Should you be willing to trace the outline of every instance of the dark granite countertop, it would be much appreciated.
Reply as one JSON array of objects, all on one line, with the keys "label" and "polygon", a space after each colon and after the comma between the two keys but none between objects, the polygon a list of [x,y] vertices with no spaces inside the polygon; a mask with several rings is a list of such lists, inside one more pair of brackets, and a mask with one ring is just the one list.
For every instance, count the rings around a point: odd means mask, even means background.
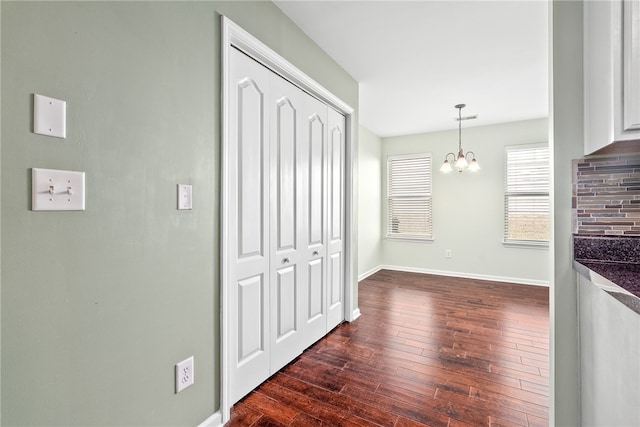
[{"label": "dark granite countertop", "polygon": [[574,260],[574,267],[579,273],[588,279],[595,285],[599,287],[626,306],[640,315],[640,264],[631,264],[591,261],[586,261]]},{"label": "dark granite countertop", "polygon": [[640,298],[640,264],[627,264],[623,263],[583,261],[579,260],[579,262],[595,272],[608,279],[612,282],[631,293]]},{"label": "dark granite countertop", "polygon": [[574,268],[583,276],[625,305],[640,315],[640,238],[636,236],[596,236],[574,235],[573,241],[574,245]]}]

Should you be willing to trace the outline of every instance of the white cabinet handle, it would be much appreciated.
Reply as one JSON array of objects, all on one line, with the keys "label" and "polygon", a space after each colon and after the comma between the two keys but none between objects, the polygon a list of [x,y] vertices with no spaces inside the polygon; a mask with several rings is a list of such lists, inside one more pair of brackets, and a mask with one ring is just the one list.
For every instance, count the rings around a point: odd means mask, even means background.
[{"label": "white cabinet handle", "polygon": [[285,264],[290,262],[290,260],[288,257],[283,259],[283,263]]}]

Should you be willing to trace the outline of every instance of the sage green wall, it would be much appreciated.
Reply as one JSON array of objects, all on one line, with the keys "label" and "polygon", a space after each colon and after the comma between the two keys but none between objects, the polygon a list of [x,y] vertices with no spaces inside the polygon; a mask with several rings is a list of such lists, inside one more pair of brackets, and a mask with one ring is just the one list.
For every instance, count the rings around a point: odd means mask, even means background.
[{"label": "sage green wall", "polygon": [[583,12],[582,1],[571,1],[555,0],[551,3],[552,11],[552,58],[551,81],[552,99],[550,122],[554,166],[553,229],[554,234],[551,255],[553,270],[550,288],[550,424],[557,426],[580,426],[579,391],[579,355],[577,313],[577,288],[576,273],[572,267],[572,213],[571,209],[572,183],[571,160],[583,157]]},{"label": "sage green wall", "polygon": [[382,229],[381,217],[383,205],[382,204],[381,151],[382,139],[360,125],[359,136],[359,151],[358,160],[359,174],[358,209],[359,213],[358,220],[358,276],[361,277],[382,265],[381,257]]},{"label": "sage green wall", "polygon": [[[387,138],[383,138],[382,159],[384,165],[389,155],[427,152],[432,153],[433,167],[433,242],[424,242],[384,239],[382,246],[382,263],[392,266],[426,270],[435,270],[462,275],[488,276],[516,279],[526,282],[549,282],[548,249],[515,248],[503,245],[504,209],[504,146],[548,141],[548,122],[545,118],[496,125],[462,128],[462,145],[464,149],[474,151],[482,170],[476,174],[470,172],[443,174],[438,170],[448,151],[457,151],[459,131],[455,130]],[[445,249],[452,249],[452,258],[445,258]],[[383,167],[383,182],[386,182],[386,168]]]},{"label": "sage green wall", "polygon": [[[10,425],[197,425],[220,408],[219,253],[220,14],[225,14],[311,76],[357,110],[358,88],[356,83],[270,2],[1,2],[2,13],[1,248],[2,423]],[[86,171],[86,212],[30,212],[30,171],[32,167]],[[67,140],[32,134],[31,125],[33,92],[67,100]],[[195,385],[175,395],[173,365],[191,355],[195,356]],[[176,186],[179,182],[193,184],[194,210],[176,211]]]}]

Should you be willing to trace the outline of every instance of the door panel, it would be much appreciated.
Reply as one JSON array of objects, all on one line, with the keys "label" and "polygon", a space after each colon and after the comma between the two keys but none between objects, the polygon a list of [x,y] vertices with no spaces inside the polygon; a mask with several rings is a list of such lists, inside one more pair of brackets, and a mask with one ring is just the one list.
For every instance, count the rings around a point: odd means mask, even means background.
[{"label": "door panel", "polygon": [[238,199],[238,239],[239,243],[238,252],[238,258],[259,255],[263,255],[264,229],[263,212],[262,205],[264,198],[263,182],[265,169],[263,107],[264,109],[263,94],[255,81],[249,78],[243,78],[237,84],[238,116],[238,161],[237,165]]},{"label": "door panel", "polygon": [[237,314],[238,330],[238,365],[241,366],[253,358],[258,356],[263,353],[265,348],[264,326],[264,318],[262,314],[264,297],[264,279],[262,275],[247,278],[238,282],[237,290],[238,306]]},{"label": "door panel", "polygon": [[336,252],[330,256],[329,269],[328,278],[329,276],[329,311],[335,309],[337,305],[341,304],[343,299],[342,262],[342,252]]},{"label": "door panel", "polygon": [[271,192],[270,219],[272,236],[276,236],[271,245],[271,277],[274,284],[271,293],[271,350],[270,369],[272,373],[284,366],[305,349],[302,323],[302,293],[301,287],[304,267],[301,263],[300,240],[302,221],[302,201],[300,197],[304,190],[299,181],[300,171],[300,154],[298,126],[300,104],[303,92],[285,80],[272,75],[270,100],[273,118],[270,131],[271,139]]},{"label": "door panel", "polygon": [[302,111],[300,145],[305,153],[302,164],[305,172],[304,181],[307,187],[302,195],[304,208],[303,241],[302,246],[304,250],[303,256],[306,265],[302,288],[304,301],[304,310],[303,314],[305,333],[305,349],[326,334],[327,323],[326,310],[327,306],[326,295],[327,278],[326,271],[327,211],[327,106],[313,97],[306,96],[302,105]]},{"label": "door panel", "polygon": [[308,262],[307,294],[305,320],[305,348],[311,345],[324,336],[327,332],[326,319],[326,299],[324,299],[326,278],[325,273],[325,265],[323,257],[319,257]]},{"label": "door panel", "polygon": [[326,125],[319,114],[315,113],[307,117],[305,125],[307,129],[307,138],[309,150],[308,180],[309,184],[308,198],[309,214],[309,246],[324,244],[324,230],[325,226],[324,222],[325,186],[325,129]]},{"label": "door panel", "polygon": [[324,314],[323,293],[324,271],[322,258],[310,260],[308,265],[309,277],[309,291],[307,303],[308,308],[307,323],[311,324]]},{"label": "door panel", "polygon": [[329,141],[329,158],[330,202],[330,242],[342,241],[343,225],[342,219],[343,215],[343,202],[344,198],[343,193],[344,184],[343,180],[344,160],[343,162],[344,148],[343,144],[344,136],[341,127],[337,124],[332,124]]},{"label": "door panel", "polygon": [[345,117],[329,107],[328,112],[329,137],[328,170],[329,188],[330,188],[328,208],[329,224],[328,259],[328,287],[327,331],[331,330],[344,319],[344,285],[345,281],[344,270],[344,243],[343,238],[345,230],[344,219],[345,215],[344,204],[345,196],[344,192],[345,184],[345,138],[346,134],[345,127]]},{"label": "door panel", "polygon": [[269,376],[270,345],[269,334],[270,313],[269,300],[270,290],[268,249],[269,235],[269,226],[264,208],[269,202],[269,139],[268,128],[269,112],[265,102],[269,95],[269,72],[235,49],[230,52],[233,58],[230,66],[229,108],[234,114],[229,125],[229,142],[226,146],[228,162],[227,204],[228,232],[230,236],[227,247],[229,265],[227,266],[228,308],[234,311],[230,314],[229,339],[229,374],[232,379],[229,392],[231,401],[237,401]]},{"label": "door panel", "polygon": [[276,103],[276,127],[275,131],[276,159],[275,172],[277,176],[277,190],[275,195],[277,208],[275,213],[277,217],[277,251],[289,249],[295,249],[296,245],[297,218],[296,169],[297,160],[296,155],[296,111],[289,97],[281,97]]},{"label": "door panel", "polygon": [[277,304],[275,312],[277,319],[276,326],[277,334],[275,340],[275,344],[281,342],[298,330],[297,325],[297,320],[296,309],[298,306],[297,302],[296,281],[296,269],[293,265],[279,270],[277,274],[276,298]]}]

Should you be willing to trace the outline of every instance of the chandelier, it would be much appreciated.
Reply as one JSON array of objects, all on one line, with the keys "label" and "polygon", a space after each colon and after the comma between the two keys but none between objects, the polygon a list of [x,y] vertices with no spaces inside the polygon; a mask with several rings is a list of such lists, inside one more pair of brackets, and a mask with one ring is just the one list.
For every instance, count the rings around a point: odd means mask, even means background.
[{"label": "chandelier", "polygon": [[[459,144],[457,158],[454,153],[450,152],[445,156],[445,160],[440,169],[441,172],[448,173],[453,170],[452,163],[457,168],[460,173],[467,169],[472,172],[480,170],[479,165],[476,160],[475,155],[472,151],[468,151],[465,155],[461,145],[461,124],[463,120],[468,120],[477,118],[477,115],[462,117],[461,112],[466,105],[464,104],[459,104],[454,107],[458,109],[458,128]],[[449,162],[449,156],[451,156],[451,162]]]}]

